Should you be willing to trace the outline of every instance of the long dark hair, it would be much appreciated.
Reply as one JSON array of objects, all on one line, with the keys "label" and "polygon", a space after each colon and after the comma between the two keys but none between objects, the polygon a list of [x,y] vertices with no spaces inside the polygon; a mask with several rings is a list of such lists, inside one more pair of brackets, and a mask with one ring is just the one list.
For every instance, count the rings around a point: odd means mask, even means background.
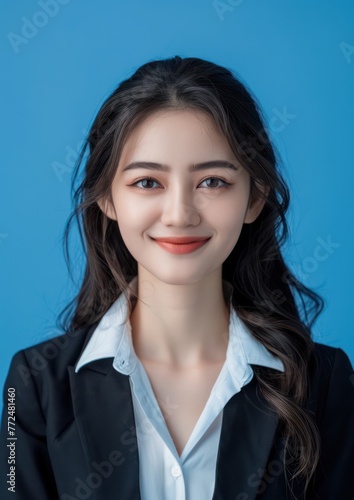
[{"label": "long dark hair", "polygon": [[[124,144],[133,130],[152,113],[166,108],[188,108],[208,113],[228,141],[236,157],[251,176],[251,189],[262,195],[256,183],[269,189],[265,205],[261,213],[253,223],[244,225],[237,244],[223,265],[222,276],[235,286],[232,301],[238,314],[255,338],[283,361],[286,373],[275,376],[272,370],[258,366],[253,368],[261,391],[279,416],[288,453],[292,453],[296,465],[293,477],[304,477],[308,486],[319,459],[319,433],[305,408],[308,386],[308,365],[313,349],[311,328],[324,307],[323,298],[296,279],[284,262],[281,249],[288,236],[288,228],[285,215],[289,205],[289,190],[279,170],[281,159],[269,136],[259,104],[247,86],[230,70],[202,59],[175,56],[164,60],[156,60],[144,64],[129,78],[122,82],[106,100],[97,114],[81,152],[72,178],[72,193],[74,209],[64,230],[64,248],[66,261],[71,275],[69,244],[72,223],[76,220],[85,258],[85,269],[79,292],[58,317],[58,326],[66,331],[96,323],[122,292],[126,294],[130,280],[137,275],[137,264],[125,245],[116,222],[104,215],[96,202],[103,196],[110,197],[110,189]],[[85,164],[84,172],[79,168]]]}]

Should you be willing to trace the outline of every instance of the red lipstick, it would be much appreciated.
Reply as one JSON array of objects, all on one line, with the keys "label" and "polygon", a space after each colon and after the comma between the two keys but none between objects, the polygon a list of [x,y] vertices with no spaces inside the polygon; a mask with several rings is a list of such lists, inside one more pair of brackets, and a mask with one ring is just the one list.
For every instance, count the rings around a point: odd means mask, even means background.
[{"label": "red lipstick", "polygon": [[169,252],[173,254],[186,254],[192,252],[201,247],[211,238],[209,237],[163,237],[159,238],[152,238],[160,246]]}]

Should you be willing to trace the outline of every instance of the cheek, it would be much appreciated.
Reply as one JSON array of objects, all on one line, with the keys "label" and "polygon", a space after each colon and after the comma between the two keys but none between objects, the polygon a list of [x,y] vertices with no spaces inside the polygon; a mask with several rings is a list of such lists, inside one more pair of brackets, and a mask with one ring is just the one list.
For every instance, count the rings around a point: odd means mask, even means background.
[{"label": "cheek", "polygon": [[211,226],[215,228],[218,236],[216,242],[223,256],[223,261],[227,258],[234,248],[238,241],[242,230],[246,211],[246,200],[233,198],[232,202],[224,204],[222,203],[214,205],[212,210],[209,215],[209,222]]},{"label": "cheek", "polygon": [[224,198],[216,199],[206,208],[205,215],[215,228],[222,233],[229,233],[233,234],[242,228],[247,206],[247,200],[243,197],[232,194],[232,195]]},{"label": "cheek", "polygon": [[137,196],[136,198],[120,196],[115,204],[118,224],[123,240],[132,240],[135,238],[140,237],[143,232],[148,229],[155,219],[156,214],[156,210],[150,209]]}]

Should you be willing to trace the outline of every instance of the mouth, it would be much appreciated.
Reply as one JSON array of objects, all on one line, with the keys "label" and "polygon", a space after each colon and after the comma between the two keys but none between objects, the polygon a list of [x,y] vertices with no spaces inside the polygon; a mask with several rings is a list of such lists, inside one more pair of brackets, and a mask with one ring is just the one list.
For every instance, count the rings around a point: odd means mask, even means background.
[{"label": "mouth", "polygon": [[193,237],[181,236],[179,237],[171,237],[151,238],[156,241],[160,241],[165,242],[176,244],[186,244],[196,242],[205,241],[210,238],[209,236]]},{"label": "mouth", "polygon": [[211,237],[167,237],[163,238],[152,238],[158,245],[173,254],[185,254],[190,253],[198,249],[203,246],[209,241]]}]

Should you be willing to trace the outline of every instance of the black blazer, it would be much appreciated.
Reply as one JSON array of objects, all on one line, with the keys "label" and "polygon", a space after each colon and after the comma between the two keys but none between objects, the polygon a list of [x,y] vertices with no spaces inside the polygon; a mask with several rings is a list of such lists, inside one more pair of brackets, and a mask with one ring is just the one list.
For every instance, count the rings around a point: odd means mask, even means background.
[{"label": "black blazer", "polygon": [[[139,459],[129,377],[119,373],[112,367],[112,358],[89,363],[76,374],[74,367],[98,323],[89,328],[73,331],[19,352],[13,358],[5,386],[5,405],[2,422],[1,443],[1,499],[34,500],[140,500],[139,481]],[[287,491],[282,456],[284,442],[279,432],[278,419],[258,390],[255,378],[228,402],[224,408],[221,434],[217,458],[215,488],[212,500],[238,500],[333,499],[348,500],[353,498],[354,486],[354,375],[349,359],[342,350],[316,343],[313,361],[309,367],[311,378],[310,394],[308,407],[319,428],[322,440],[321,461],[307,497],[303,496],[303,484],[300,480],[293,484],[293,496]],[[16,389],[16,418],[15,439],[9,439],[7,424],[7,388]],[[15,494],[7,490],[11,486],[10,463],[15,458]],[[286,458],[286,469],[291,473],[292,461]]]}]

